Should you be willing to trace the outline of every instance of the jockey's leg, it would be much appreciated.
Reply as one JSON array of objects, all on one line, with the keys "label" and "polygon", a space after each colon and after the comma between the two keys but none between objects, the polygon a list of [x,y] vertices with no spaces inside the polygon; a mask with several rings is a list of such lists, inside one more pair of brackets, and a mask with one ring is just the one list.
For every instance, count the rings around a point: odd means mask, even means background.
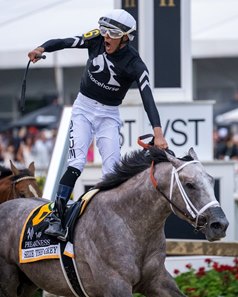
[{"label": "jockey's leg", "polygon": [[70,197],[77,179],[80,175],[81,171],[73,167],[69,166],[61,179],[59,184],[54,207],[52,212],[49,217],[49,225],[47,229],[45,231],[46,234],[57,237],[65,237],[66,233],[66,229],[63,229],[61,221],[64,214],[65,209]]},{"label": "jockey's leg", "polygon": [[107,118],[100,122],[98,120],[98,124],[96,136],[96,144],[100,153],[102,160],[102,170],[103,176],[113,171],[114,164],[120,161],[120,142],[119,131],[120,127],[118,122],[117,121],[113,119]]},{"label": "jockey's leg", "polygon": [[50,222],[49,226],[45,231],[46,234],[58,237],[64,238],[67,231],[62,228],[61,220],[68,201],[72,192],[77,179],[80,175],[83,169],[87,159],[87,155],[88,149],[92,141],[92,125],[89,119],[85,118],[85,114],[89,117],[90,115],[90,109],[86,109],[86,114],[84,109],[82,109],[78,103],[78,100],[76,100],[72,112],[70,125],[69,130],[69,148],[68,167],[65,173],[62,177],[60,181],[56,197],[55,206],[53,211],[50,217]]}]

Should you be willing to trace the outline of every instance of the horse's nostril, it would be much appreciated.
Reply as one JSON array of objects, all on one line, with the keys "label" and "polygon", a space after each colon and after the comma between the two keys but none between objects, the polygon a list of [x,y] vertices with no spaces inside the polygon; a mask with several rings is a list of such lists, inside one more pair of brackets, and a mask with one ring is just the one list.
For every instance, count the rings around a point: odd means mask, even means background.
[{"label": "horse's nostril", "polygon": [[211,228],[218,229],[220,229],[222,227],[220,223],[219,222],[215,222],[211,224]]}]

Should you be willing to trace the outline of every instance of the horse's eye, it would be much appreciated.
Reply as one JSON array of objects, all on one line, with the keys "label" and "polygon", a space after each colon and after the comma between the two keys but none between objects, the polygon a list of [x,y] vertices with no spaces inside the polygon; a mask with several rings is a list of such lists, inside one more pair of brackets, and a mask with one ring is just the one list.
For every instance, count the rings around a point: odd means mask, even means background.
[{"label": "horse's eye", "polygon": [[194,190],[195,188],[195,186],[194,185],[190,183],[186,183],[186,187],[190,190]]}]

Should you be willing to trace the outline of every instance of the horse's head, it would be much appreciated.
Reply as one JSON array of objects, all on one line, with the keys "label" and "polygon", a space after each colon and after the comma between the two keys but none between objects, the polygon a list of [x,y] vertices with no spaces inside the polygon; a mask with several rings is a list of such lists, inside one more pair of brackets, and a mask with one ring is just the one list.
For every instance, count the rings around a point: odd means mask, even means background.
[{"label": "horse's head", "polygon": [[187,154],[191,157],[191,161],[185,161],[175,157],[170,154],[166,153],[168,159],[173,166],[171,174],[170,196],[171,206],[174,213],[181,218],[185,219],[193,225],[197,230],[201,230],[209,241],[214,241],[219,239],[225,237],[227,228],[229,224],[223,211],[215,197],[214,188],[214,180],[205,170],[203,166],[200,162],[192,147]]},{"label": "horse's head", "polygon": [[36,181],[35,174],[35,169],[34,162],[31,163],[27,169],[20,170],[16,168],[14,164],[10,160],[10,164],[12,172],[12,193],[13,197],[11,198],[23,198],[38,197],[42,197],[42,192],[39,187]]}]

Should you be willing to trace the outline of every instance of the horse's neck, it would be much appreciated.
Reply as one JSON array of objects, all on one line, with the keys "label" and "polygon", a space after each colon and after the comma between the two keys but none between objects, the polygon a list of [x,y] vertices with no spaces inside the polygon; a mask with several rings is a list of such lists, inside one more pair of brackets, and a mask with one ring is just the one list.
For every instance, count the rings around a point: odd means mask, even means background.
[{"label": "horse's neck", "polygon": [[11,177],[7,177],[2,180],[1,179],[0,186],[0,203],[8,200],[13,198],[13,191],[11,181]]},{"label": "horse's neck", "polygon": [[[113,209],[119,216],[123,218],[123,221],[136,230],[141,231],[148,232],[151,228],[155,229],[159,229],[163,227],[166,219],[170,212],[170,209],[167,201],[162,196],[153,186],[149,173],[149,169],[148,169],[124,183],[116,190],[116,194],[108,198],[108,206],[112,206]],[[111,192],[110,190],[108,194]]]}]

